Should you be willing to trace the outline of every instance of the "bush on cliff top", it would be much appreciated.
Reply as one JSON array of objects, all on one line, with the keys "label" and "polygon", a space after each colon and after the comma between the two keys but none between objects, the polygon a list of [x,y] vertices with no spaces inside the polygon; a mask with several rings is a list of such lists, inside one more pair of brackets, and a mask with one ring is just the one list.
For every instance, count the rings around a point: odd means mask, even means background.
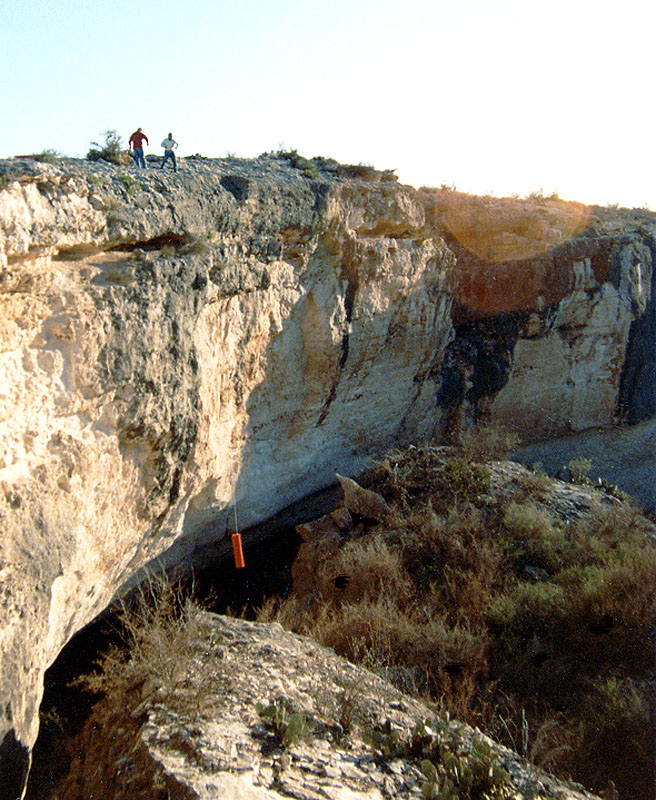
[{"label": "bush on cliff top", "polygon": [[280,149],[274,154],[279,158],[284,159],[297,169],[306,177],[313,180],[320,180],[326,174],[339,177],[375,181],[397,181],[398,177],[394,173],[394,169],[379,170],[368,164],[351,165],[341,164],[333,159],[317,156],[309,159],[299,154],[295,149],[289,150]]},{"label": "bush on cliff top", "polygon": [[118,165],[124,165],[127,161],[123,148],[121,137],[115,129],[109,129],[102,132],[104,139],[104,143],[100,144],[96,142],[91,142],[91,147],[86,156],[88,160],[95,161],[101,160]]}]

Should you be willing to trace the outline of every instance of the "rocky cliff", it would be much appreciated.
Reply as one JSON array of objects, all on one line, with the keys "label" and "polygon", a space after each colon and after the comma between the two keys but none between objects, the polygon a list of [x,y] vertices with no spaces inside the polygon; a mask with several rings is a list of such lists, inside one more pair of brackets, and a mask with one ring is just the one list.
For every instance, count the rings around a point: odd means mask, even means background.
[{"label": "rocky cliff", "polygon": [[[100,702],[80,736],[73,768],[57,793],[71,800],[135,798],[171,798],[175,800],[278,800],[291,797],[300,800],[375,800],[447,796],[449,780],[455,797],[463,796],[468,779],[473,783],[468,796],[544,800],[595,800],[581,785],[557,780],[469,726],[436,715],[434,709],[404,694],[373,673],[349,663],[309,639],[291,634],[276,623],[266,625],[209,614],[193,609],[187,615],[188,642],[175,673],[135,709],[134,692],[125,694],[125,703]],[[451,760],[451,774],[444,775],[443,757]],[[437,766],[434,775],[426,764],[431,758]]]},{"label": "rocky cliff", "polygon": [[648,212],[610,214],[556,201],[507,204],[443,191],[415,191],[371,170],[367,176],[321,160],[309,177],[283,158],[265,155],[256,161],[188,159],[178,174],[69,160],[50,165],[22,159],[0,162],[0,370],[0,506],[4,532],[0,553],[0,742],[5,785],[20,786],[37,730],[43,672],[71,636],[107,606],[116,593],[153,559],[189,564],[213,548],[231,525],[249,526],[334,480],[335,471],[350,475],[391,444],[447,436],[481,418],[514,425],[528,441],[592,427],[611,427],[619,416],[632,423],[655,416],[652,282],[655,220]]}]

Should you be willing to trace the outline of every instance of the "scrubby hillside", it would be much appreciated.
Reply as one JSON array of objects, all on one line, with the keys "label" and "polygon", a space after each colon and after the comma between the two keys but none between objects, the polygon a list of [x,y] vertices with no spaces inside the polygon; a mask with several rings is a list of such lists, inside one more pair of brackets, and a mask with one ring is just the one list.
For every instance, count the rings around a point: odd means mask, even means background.
[{"label": "scrubby hillside", "polygon": [[308,634],[350,659],[369,666],[405,690],[430,698],[456,717],[474,725],[562,777],[570,776],[599,792],[613,779],[622,798],[649,800],[653,795],[653,721],[649,713],[655,688],[653,640],[656,605],[656,554],[653,524],[612,487],[593,488],[585,476],[585,462],[570,465],[574,484],[556,481],[508,462],[490,460],[489,448],[471,440],[468,448],[423,447],[394,452],[359,478],[359,485],[344,478],[345,506],[315,522],[298,527],[305,540],[294,566],[291,596],[265,608],[261,618],[278,620],[291,629]]},{"label": "scrubby hillside", "polygon": [[[465,800],[500,798],[581,798],[587,789],[607,798],[650,800],[653,795],[654,729],[650,709],[655,690],[653,641],[656,606],[656,526],[616,487],[588,480],[583,458],[566,467],[570,481],[559,481],[500,458],[513,439],[488,428],[463,437],[458,447],[429,445],[394,451],[354,480],[339,476],[344,500],[325,516],[296,526],[303,540],[291,571],[293,582],[284,598],[272,598],[256,612],[262,625],[212,617],[163,582],[146,591],[124,617],[127,649],[112,649],[84,685],[105,695],[71,748],[72,770],[51,797],[83,800],[103,787],[107,798],[120,798],[127,787],[134,798],[212,798],[222,791],[246,798],[395,797]],[[309,642],[284,634],[275,623],[310,638],[383,678],[404,695]]]},{"label": "scrubby hillside", "polygon": [[283,631],[279,626],[208,614],[189,601],[172,616],[170,599],[177,605],[175,593],[166,589],[127,612],[131,651],[126,662],[114,653],[104,660],[104,672],[89,681],[107,692],[73,745],[72,770],[50,797],[54,800],[88,800],[91,796],[112,800],[250,800],[382,800],[389,798],[412,800],[593,800],[581,787],[556,779],[474,729],[401,692],[369,670],[348,663],[309,639]]}]

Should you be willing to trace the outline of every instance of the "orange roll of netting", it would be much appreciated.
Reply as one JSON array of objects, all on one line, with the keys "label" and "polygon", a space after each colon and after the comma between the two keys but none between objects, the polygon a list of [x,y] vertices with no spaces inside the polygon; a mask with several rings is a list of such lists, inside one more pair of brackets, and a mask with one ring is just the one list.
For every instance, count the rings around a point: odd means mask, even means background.
[{"label": "orange roll of netting", "polygon": [[245,563],[242,546],[241,535],[240,533],[234,533],[232,535],[233,555],[234,553],[235,567],[238,568],[245,568]]}]

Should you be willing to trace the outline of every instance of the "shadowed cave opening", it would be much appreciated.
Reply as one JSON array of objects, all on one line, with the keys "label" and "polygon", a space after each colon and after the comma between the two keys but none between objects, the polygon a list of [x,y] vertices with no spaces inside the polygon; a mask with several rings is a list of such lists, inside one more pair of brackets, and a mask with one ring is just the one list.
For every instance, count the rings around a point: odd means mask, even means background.
[{"label": "shadowed cave opening", "polygon": [[0,797],[10,800],[17,800],[20,796],[27,772],[29,768],[29,750],[15,737],[14,730],[9,730],[0,744]]},{"label": "shadowed cave opening", "polygon": [[[254,618],[255,611],[268,597],[276,595],[285,596],[291,586],[291,568],[302,540],[294,526],[311,518],[335,501],[336,489],[330,489],[307,502],[298,503],[269,520],[251,529],[242,531],[246,568],[237,570],[234,565],[229,535],[216,546],[213,559],[208,558],[185,583],[203,605],[215,613],[242,613],[249,618]],[[110,609],[75,635],[67,644],[45,674],[43,699],[40,710],[40,733],[33,750],[26,800],[48,800],[69,770],[72,758],[71,743],[83,727],[99,697],[70,684],[79,676],[91,672],[97,659],[113,644],[120,644],[116,613]]]}]

